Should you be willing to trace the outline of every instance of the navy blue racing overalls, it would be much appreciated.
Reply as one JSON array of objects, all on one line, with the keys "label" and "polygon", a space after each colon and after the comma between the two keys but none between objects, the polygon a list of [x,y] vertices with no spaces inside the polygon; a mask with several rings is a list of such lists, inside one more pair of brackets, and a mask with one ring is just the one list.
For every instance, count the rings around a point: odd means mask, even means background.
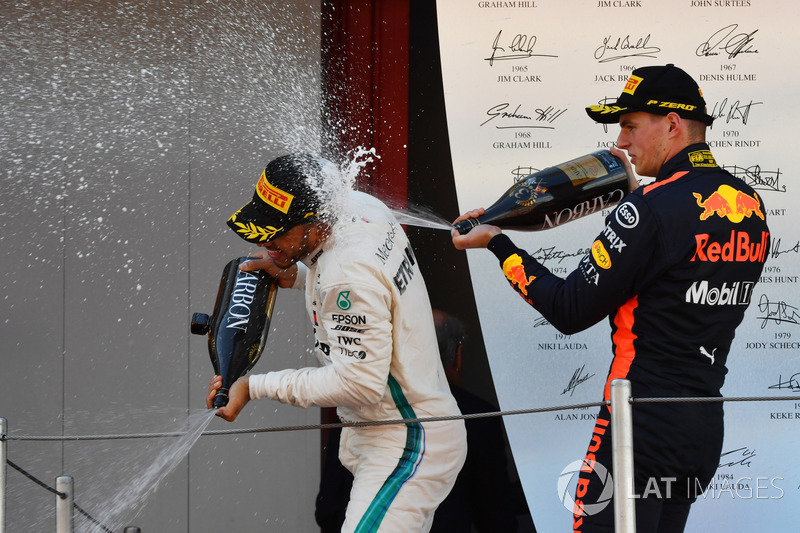
[{"label": "navy blue racing overalls", "polygon": [[[562,280],[526,252],[516,247],[506,235],[496,235],[487,246],[497,256],[512,287],[561,332],[570,334],[584,330],[607,316],[611,327],[613,357],[605,388],[605,400],[609,399],[609,384],[616,377],[631,380],[633,397],[719,397],[727,370],[726,362],[734,334],[750,302],[769,250],[769,233],[762,199],[751,187],[718,166],[705,142],[687,147],[662,166],[655,181],[632,192],[606,218],[604,227],[574,271]],[[637,531],[655,531],[659,522],[676,521],[675,530],[682,531],[692,501],[707,488],[718,465],[723,439],[723,412],[721,402],[667,403],[635,403],[633,413],[635,486],[637,498]],[[613,531],[613,505],[595,505],[604,488],[592,471],[583,473],[576,494],[574,531]],[[608,407],[602,407],[587,452],[587,465],[598,463],[611,473],[611,439]],[[524,277],[519,274],[519,264],[524,268]]]}]

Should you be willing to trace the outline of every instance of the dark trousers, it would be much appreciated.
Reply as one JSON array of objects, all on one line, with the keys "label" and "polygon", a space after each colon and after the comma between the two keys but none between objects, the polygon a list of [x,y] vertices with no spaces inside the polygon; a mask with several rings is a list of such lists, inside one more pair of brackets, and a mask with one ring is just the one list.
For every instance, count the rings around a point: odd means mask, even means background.
[{"label": "dark trousers", "polygon": [[[706,488],[712,479],[719,463],[723,433],[721,404],[641,403],[633,405],[634,489],[637,533],[683,533],[691,505]],[[613,483],[612,452],[612,440],[609,408],[604,406],[600,410],[576,489],[572,531],[584,533],[614,533],[613,492],[608,485]]]}]

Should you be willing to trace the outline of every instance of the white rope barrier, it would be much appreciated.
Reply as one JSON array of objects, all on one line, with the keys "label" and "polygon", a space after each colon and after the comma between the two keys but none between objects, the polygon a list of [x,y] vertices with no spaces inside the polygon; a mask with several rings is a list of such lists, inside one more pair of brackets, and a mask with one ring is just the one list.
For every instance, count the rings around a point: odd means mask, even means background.
[{"label": "white rope barrier", "polygon": [[[399,419],[364,422],[346,422],[322,424],[217,430],[205,431],[200,436],[212,436],[270,432],[300,431],[349,427],[363,427],[398,424],[421,423],[462,419],[466,420],[480,418],[551,412],[555,411],[579,409],[609,405],[610,402],[592,402],[586,403],[515,410],[498,411],[461,415],[407,419]],[[136,439],[171,437],[185,437],[185,432],[162,432],[158,433],[80,435],[52,435],[48,436],[24,435],[0,435],[0,441],[70,441]],[[656,397],[652,398],[631,398],[629,402],[634,403],[734,402],[767,401],[797,401],[797,397]]]},{"label": "white rope barrier", "polygon": [[[632,405],[638,403],[735,402],[796,401],[796,397],[680,397],[632,398],[629,380],[614,380],[611,384],[611,401],[470,414],[465,415],[363,422],[346,422],[323,424],[204,431],[200,436],[213,436],[273,432],[298,431],[397,424],[424,423],[462,419],[466,420],[490,417],[507,416],[589,408],[611,405],[611,426],[614,437],[612,441],[614,494],[628,497],[614,497],[615,533],[635,533],[635,515],[633,480]],[[100,440],[137,439],[173,437],[185,437],[185,432],[91,435],[60,435],[46,436],[24,435],[8,435],[7,419],[0,417],[0,533],[5,533],[7,476],[7,441],[77,441]],[[72,533],[72,510],[76,508],[85,514],[72,500],[72,477],[60,475],[56,480],[56,489],[51,489],[42,483],[35,480],[56,494],[57,521],[57,533]],[[124,533],[138,533],[138,528],[128,527]]]}]

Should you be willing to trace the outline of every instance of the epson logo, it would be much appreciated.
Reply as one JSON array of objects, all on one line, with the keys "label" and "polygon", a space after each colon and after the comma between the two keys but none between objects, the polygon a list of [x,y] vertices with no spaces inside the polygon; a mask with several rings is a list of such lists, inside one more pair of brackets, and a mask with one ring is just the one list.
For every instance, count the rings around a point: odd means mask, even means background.
[{"label": "epson logo", "polygon": [[333,314],[331,316],[332,320],[339,323],[357,325],[366,325],[366,317],[362,315]]},{"label": "epson logo", "polygon": [[749,305],[755,282],[747,281],[734,282],[729,285],[725,282],[721,287],[713,287],[709,288],[709,282],[706,280],[698,282],[694,282],[690,288],[686,291],[686,302],[691,303],[705,305]]}]

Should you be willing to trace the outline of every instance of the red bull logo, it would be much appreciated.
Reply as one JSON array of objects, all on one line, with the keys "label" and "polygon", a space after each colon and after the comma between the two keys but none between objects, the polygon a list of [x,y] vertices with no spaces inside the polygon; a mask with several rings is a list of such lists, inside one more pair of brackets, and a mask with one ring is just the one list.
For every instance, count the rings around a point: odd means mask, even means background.
[{"label": "red bull logo", "polygon": [[516,287],[519,292],[526,296],[527,296],[527,288],[535,278],[535,276],[527,276],[522,262],[522,258],[517,254],[513,254],[506,259],[503,264],[503,271],[506,277],[512,285]]},{"label": "red bull logo", "polygon": [[697,203],[703,210],[699,216],[700,220],[706,220],[715,214],[721,218],[727,218],[735,224],[754,215],[764,221],[760,199],[755,192],[754,197],[726,185],[722,185],[704,200],[700,193],[693,193]]},{"label": "red bull logo", "polygon": [[690,261],[713,262],[757,262],[762,263],[766,260],[766,256],[769,239],[769,232],[764,231],[760,232],[760,241],[751,240],[750,235],[746,232],[731,230],[729,238],[723,241],[715,240],[710,234],[701,234],[695,235],[696,241],[696,252]]}]

